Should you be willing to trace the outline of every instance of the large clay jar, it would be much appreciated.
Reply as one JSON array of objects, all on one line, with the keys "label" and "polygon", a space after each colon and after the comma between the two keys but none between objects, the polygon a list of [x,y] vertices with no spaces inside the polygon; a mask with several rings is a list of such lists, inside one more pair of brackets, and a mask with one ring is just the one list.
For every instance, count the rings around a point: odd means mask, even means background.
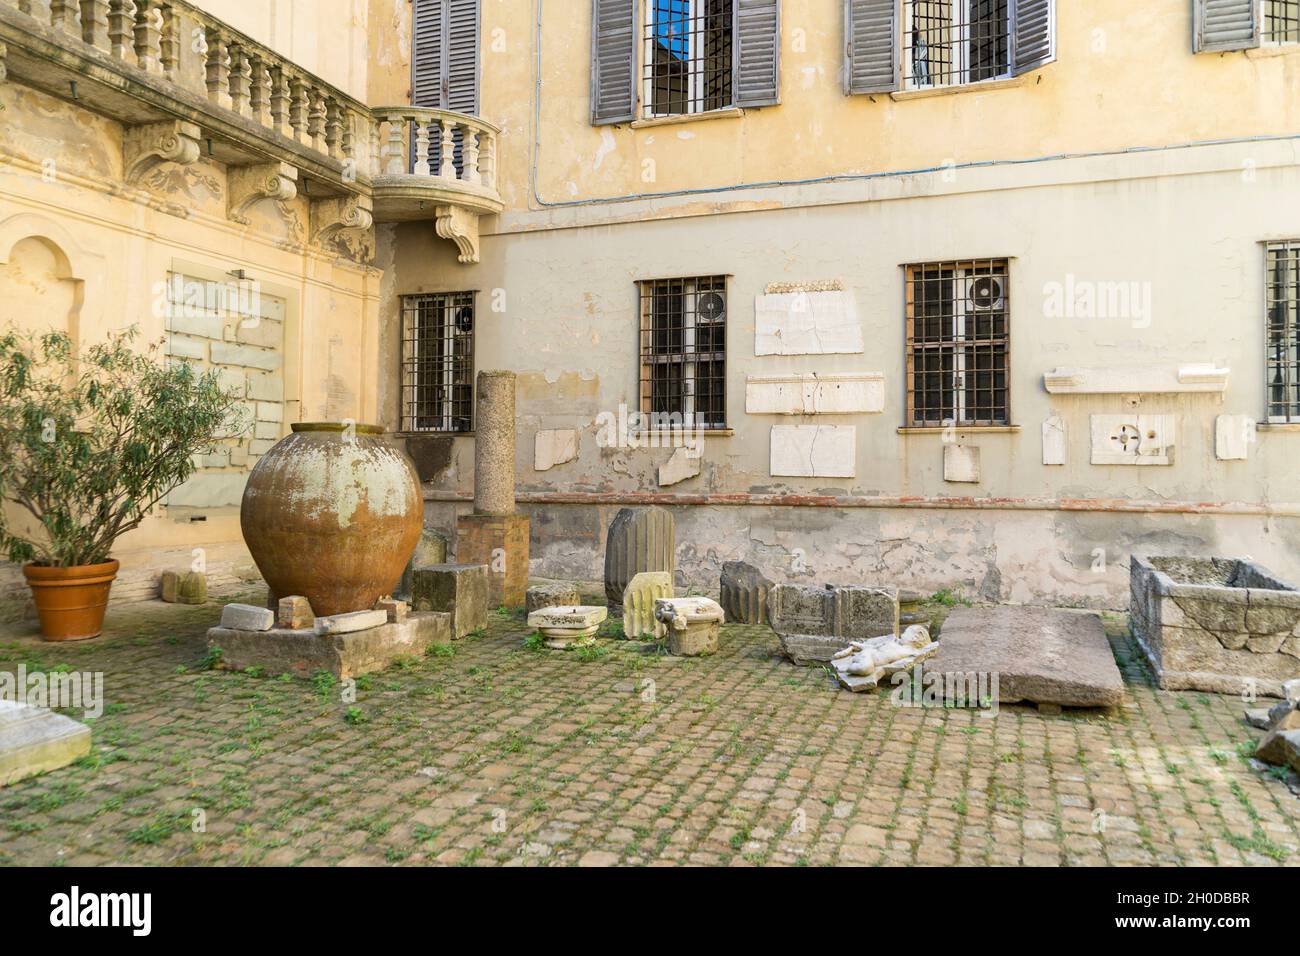
[{"label": "large clay jar", "polygon": [[423,530],[422,499],[416,469],[407,455],[384,440],[381,427],[332,423],[296,423],[292,431],[260,459],[249,476],[241,507],[241,530],[251,554],[274,596],[306,596],[317,617],[370,609],[378,598],[394,592]]}]

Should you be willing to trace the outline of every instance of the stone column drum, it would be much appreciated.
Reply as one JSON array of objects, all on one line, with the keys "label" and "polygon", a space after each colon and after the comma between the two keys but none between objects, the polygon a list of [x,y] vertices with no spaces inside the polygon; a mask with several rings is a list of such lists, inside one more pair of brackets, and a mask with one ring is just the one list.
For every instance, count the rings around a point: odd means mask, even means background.
[{"label": "stone column drum", "polygon": [[473,515],[459,516],[457,523],[456,558],[460,564],[480,564],[488,567],[490,605],[515,607],[524,605],[529,565],[529,518],[515,512],[515,374],[509,371],[485,370],[477,375],[475,434],[475,494]]},{"label": "stone column drum", "polygon": [[611,523],[607,535],[604,570],[604,588],[611,614],[622,614],[623,596],[628,585],[638,573],[650,571],[666,571],[672,576],[675,572],[675,522],[671,513],[659,507],[621,508]]}]

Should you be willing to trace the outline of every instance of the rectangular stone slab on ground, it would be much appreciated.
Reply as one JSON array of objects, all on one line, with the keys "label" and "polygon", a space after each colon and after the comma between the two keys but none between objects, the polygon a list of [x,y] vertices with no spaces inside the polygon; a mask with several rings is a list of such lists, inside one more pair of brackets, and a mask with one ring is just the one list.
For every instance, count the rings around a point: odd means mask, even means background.
[{"label": "rectangular stone slab on ground", "polygon": [[1124,700],[1124,684],[1098,615],[1041,608],[1008,606],[989,608],[957,608],[945,619],[939,639],[939,651],[926,667],[928,673],[968,673],[998,675],[998,699],[1000,703],[1028,702],[1071,707],[1115,707]]},{"label": "rectangular stone slab on ground", "polygon": [[306,678],[323,669],[341,680],[385,669],[398,658],[423,656],[431,644],[445,644],[451,641],[451,614],[443,612],[413,613],[404,620],[350,633],[320,634],[304,629],[274,629],[262,632],[244,631],[218,627],[207,632],[208,648],[220,648],[222,667],[236,671],[258,666],[270,674],[289,673]]},{"label": "rectangular stone slab on ground", "polygon": [[388,613],[383,610],[364,610],[329,616],[317,617],[314,622],[314,630],[316,634],[321,635],[352,633],[381,626],[388,623]]},{"label": "rectangular stone slab on ground", "polygon": [[45,709],[11,701],[0,700],[0,787],[35,775],[64,767],[89,753],[91,742],[91,728],[72,719]]}]

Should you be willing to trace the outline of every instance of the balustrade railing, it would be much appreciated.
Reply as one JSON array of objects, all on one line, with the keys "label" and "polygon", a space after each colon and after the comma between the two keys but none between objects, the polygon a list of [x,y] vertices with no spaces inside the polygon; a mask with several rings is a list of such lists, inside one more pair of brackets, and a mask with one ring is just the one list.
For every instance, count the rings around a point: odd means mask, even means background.
[{"label": "balustrade railing", "polygon": [[175,84],[241,116],[365,174],[377,172],[375,155],[371,152],[373,119],[365,105],[183,0],[0,0],[0,6],[12,7],[56,31],[81,42],[122,63]]},{"label": "balustrade railing", "polygon": [[490,190],[496,190],[496,145],[499,128],[476,117],[445,110],[413,107],[375,107],[373,111],[380,175],[413,175],[454,183],[468,184]]}]

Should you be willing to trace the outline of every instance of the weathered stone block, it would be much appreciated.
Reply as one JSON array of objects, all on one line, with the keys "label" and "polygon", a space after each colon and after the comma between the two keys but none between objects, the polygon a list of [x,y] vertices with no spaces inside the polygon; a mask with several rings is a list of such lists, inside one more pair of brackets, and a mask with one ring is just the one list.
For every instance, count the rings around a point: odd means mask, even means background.
[{"label": "weathered stone block", "polygon": [[754,566],[744,562],[734,561],[723,563],[720,582],[720,601],[729,622],[754,625],[767,623],[767,598],[774,584]]},{"label": "weathered stone block", "polygon": [[675,523],[671,514],[660,507],[620,509],[611,523],[607,535],[604,570],[604,583],[605,593],[611,613],[622,614],[623,594],[628,584],[636,574],[647,571],[665,571],[671,575],[675,570]]},{"label": "weathered stone block", "polygon": [[513,514],[499,515],[476,514],[457,517],[456,560],[461,563],[486,565],[489,590],[488,601],[490,607],[519,607],[524,605],[529,570],[530,524],[527,515]]},{"label": "weathered stone block", "polygon": [[283,366],[283,357],[275,351],[250,346],[238,345],[214,341],[211,345],[211,359],[214,364],[255,368],[267,371],[277,371]]},{"label": "weathered stone block", "polygon": [[292,630],[314,628],[315,617],[308,599],[302,596],[290,596],[278,600],[277,615],[277,623],[279,628]]},{"label": "weathered stone block", "polygon": [[434,529],[425,527],[422,532],[413,555],[404,572],[394,596],[410,602],[413,574],[416,568],[447,564],[448,557],[448,543],[446,535]]},{"label": "weathered stone block", "polygon": [[632,578],[624,592],[622,601],[624,637],[629,640],[636,640],[647,636],[657,641],[665,635],[664,625],[655,618],[655,603],[660,599],[673,597],[673,575],[666,571],[640,572]]},{"label": "weathered stone block", "polygon": [[177,591],[179,580],[179,573],[174,571],[165,571],[161,573],[160,582],[160,599],[167,603],[177,603]]},{"label": "weathered stone block", "polygon": [[0,786],[5,786],[35,775],[64,767],[89,753],[91,744],[91,728],[70,718],[45,709],[9,700],[0,700]]},{"label": "weathered stone block", "polygon": [[389,622],[387,612],[380,610],[364,610],[315,618],[314,630],[317,635],[330,635],[351,633],[377,627]]},{"label": "weathered stone block", "polygon": [[566,606],[578,606],[580,602],[579,590],[574,584],[559,582],[535,585],[529,588],[526,593],[525,609],[528,614],[544,608]]},{"label": "weathered stone block", "polygon": [[180,573],[177,583],[175,595],[175,603],[186,605],[202,605],[207,603],[208,596],[207,579],[205,573],[194,571]]},{"label": "weathered stone block", "polygon": [[579,439],[577,429],[538,430],[535,435],[534,450],[534,469],[539,472],[546,471],[557,465],[573,461],[578,457]]},{"label": "weathered stone block", "polygon": [[444,564],[416,569],[413,576],[412,605],[416,612],[433,611],[448,612],[451,616],[452,638],[459,639],[486,626],[488,618],[488,568],[484,565]]},{"label": "weathered stone block", "polygon": [[404,621],[343,634],[316,634],[314,630],[277,629],[260,633],[215,627],[208,632],[208,648],[220,650],[221,666],[235,671],[257,666],[270,674],[287,673],[306,678],[323,669],[341,680],[384,669],[397,659],[422,656],[432,644],[447,644],[451,639],[451,614],[435,612],[412,614]]},{"label": "weathered stone block", "polygon": [[1256,752],[1257,759],[1270,764],[1289,767],[1300,773],[1300,730],[1272,730],[1261,741]]},{"label": "weathered stone block", "polygon": [[943,459],[944,481],[956,483],[978,483],[980,479],[980,451],[977,446],[961,445],[953,443],[944,444]]},{"label": "weathered stone block", "polygon": [[374,610],[384,612],[388,623],[396,623],[404,620],[408,617],[410,609],[407,602],[390,597],[382,598],[376,602]]},{"label": "weathered stone block", "polygon": [[607,618],[608,611],[605,607],[573,605],[544,607],[529,613],[527,623],[538,630],[546,640],[546,645],[553,649],[564,649],[593,642],[600,624]]},{"label": "weathered stone block", "polygon": [[717,652],[720,627],[725,615],[722,607],[711,599],[700,597],[662,598],[655,602],[655,618],[667,631],[669,653],[675,656],[697,656],[713,654]]},{"label": "weathered stone block", "polygon": [[229,604],[224,606],[221,619],[221,628],[252,631],[268,631],[275,625],[275,615],[271,610],[243,604]]}]

